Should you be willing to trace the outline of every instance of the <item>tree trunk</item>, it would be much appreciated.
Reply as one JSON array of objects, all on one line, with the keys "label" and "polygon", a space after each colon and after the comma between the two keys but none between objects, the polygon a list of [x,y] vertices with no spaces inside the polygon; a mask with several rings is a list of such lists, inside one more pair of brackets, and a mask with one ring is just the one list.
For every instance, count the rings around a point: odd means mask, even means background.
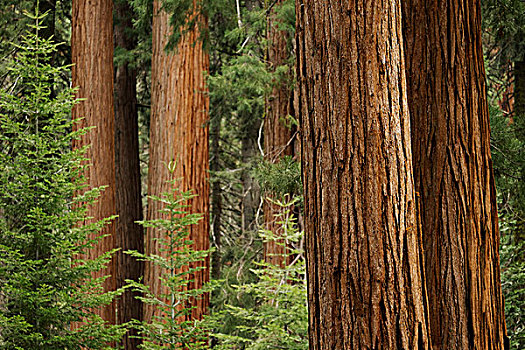
[{"label": "tree trunk", "polygon": [[[54,39],[55,31],[55,26],[56,0],[40,0],[38,3],[38,11],[39,15],[48,13],[41,23],[39,23],[43,26],[39,29],[39,37],[48,40],[53,38],[55,43],[57,39]],[[53,65],[55,59],[56,53],[52,53],[54,54],[50,54],[48,58],[51,65]],[[53,85],[51,85],[51,97],[55,97],[55,93]],[[53,77],[50,77],[50,81],[52,81]]]},{"label": "tree trunk", "polygon": [[[212,278],[216,280],[220,278],[221,272],[221,229],[222,203],[221,184],[219,178],[216,177],[212,182],[212,191],[211,195],[212,209],[211,215],[212,223],[212,234],[215,251],[212,254],[211,268]],[[210,170],[213,175],[220,170],[220,132],[222,119],[220,115],[216,115],[210,122],[211,151],[212,155],[210,162]]]},{"label": "tree trunk", "polygon": [[297,24],[298,73],[300,99],[299,106],[302,140],[302,153],[307,263],[310,349],[429,349],[421,240],[417,228],[413,182],[408,108],[406,97],[403,45],[401,33],[401,5],[399,1],[350,2],[306,1],[298,0],[296,4]]},{"label": "tree trunk", "polygon": [[[513,74],[514,76],[514,118],[516,138],[525,146],[525,61],[515,61]],[[519,158],[521,169],[521,181],[519,184],[518,201],[520,210],[523,216],[525,212],[525,154],[521,153]],[[515,232],[514,237],[516,244],[519,244],[525,241],[525,223],[522,222],[520,226]],[[519,259],[525,259],[525,253],[523,251]]]},{"label": "tree trunk", "polygon": [[[197,196],[189,201],[191,213],[202,213],[205,217],[198,224],[189,227],[189,239],[193,241],[193,250],[209,250],[209,192],[208,173],[209,165],[208,142],[208,119],[209,101],[206,89],[204,72],[209,68],[209,57],[198,40],[199,34],[197,30],[192,30],[185,34],[173,52],[166,52],[165,47],[170,32],[169,15],[161,9],[161,1],[154,0],[152,76],[152,110],[150,132],[150,156],[148,182],[148,194],[158,196],[164,192],[169,192],[171,186],[165,182],[173,177],[180,180],[180,190],[192,190]],[[157,266],[145,264],[145,281],[156,295],[163,292],[158,278],[161,272]],[[193,310],[187,319],[201,319],[207,310],[210,298],[206,297],[196,301]],[[147,254],[162,254],[153,238],[159,235],[159,231],[148,228],[147,239],[145,249]],[[205,261],[206,269],[200,271],[191,277],[194,281],[190,287],[192,289],[200,288],[209,278],[209,262]],[[146,219],[150,220],[158,217],[162,203],[149,200]],[[150,321],[153,315],[159,315],[151,305],[144,305],[144,319]],[[176,162],[175,173],[171,176],[166,165]]]},{"label": "tree trunk", "polygon": [[[294,156],[293,130],[285,124],[287,116],[294,115],[293,104],[293,91],[290,82],[294,80],[292,72],[288,72],[285,78],[277,83],[272,89],[271,94],[266,97],[265,105],[264,136],[265,160],[272,163],[277,163],[285,156]],[[290,51],[287,44],[288,36],[286,32],[279,28],[275,13],[275,6],[279,6],[283,0],[279,0],[274,6],[268,17],[267,25],[268,31],[268,59],[270,71],[274,72],[280,66],[286,64],[290,56]],[[283,234],[281,225],[277,224],[277,216],[282,208],[272,202],[271,199],[281,199],[268,192],[264,195],[271,200],[265,199],[264,206],[265,229],[271,231],[276,238]],[[264,248],[264,258],[267,263],[283,267],[286,262],[282,257],[286,251],[283,240],[265,242]]]},{"label": "tree trunk", "polygon": [[242,232],[254,231],[258,228],[256,223],[257,213],[260,203],[260,189],[258,183],[251,174],[252,165],[258,152],[258,133],[261,126],[261,120],[256,116],[245,116],[241,142],[241,157],[242,163],[245,168],[241,174],[241,181],[243,188],[243,193],[241,205]]},{"label": "tree trunk", "polygon": [[[115,193],[114,103],[113,90],[113,38],[112,15],[112,0],[87,1],[83,0],[73,0],[72,7],[72,35],[71,40],[73,65],[72,70],[72,85],[78,88],[77,96],[84,99],[73,108],[73,118],[84,118],[73,126],[75,130],[90,126],[96,126],[73,144],[73,148],[80,148],[86,145],[91,145],[86,153],[86,157],[90,159],[91,166],[86,170],[86,176],[89,188],[108,186],[101,194],[100,198],[89,208],[87,215],[98,221],[116,214]],[[115,248],[115,226],[113,222],[96,235],[109,235],[100,240],[98,244],[87,253],[86,259],[92,259]],[[107,268],[97,273],[92,277],[111,276],[104,281],[104,291],[110,291],[115,290],[115,269],[113,261]],[[106,321],[114,325],[116,319],[114,302],[97,313]]]},{"label": "tree trunk", "polygon": [[514,64],[514,112],[516,120],[517,128],[519,134],[517,135],[521,142],[525,142],[525,61],[515,61]]},{"label": "tree trunk", "polygon": [[490,134],[481,38],[481,17],[479,0],[447,1],[411,0],[404,2],[404,28],[407,68],[408,101],[410,106],[415,186],[421,197],[421,214],[426,270],[426,285],[429,301],[429,316],[433,349],[503,349],[506,335],[500,280],[499,255],[499,236],[495,189],[490,150]]},{"label": "tree trunk", "polygon": [[[118,218],[116,224],[116,246],[121,249],[116,255],[116,278],[117,288],[126,285],[125,279],[138,281],[143,275],[143,263],[123,252],[131,249],[140,252],[144,252],[144,236],[142,227],[135,222],[143,219],[139,157],[138,122],[136,91],[136,71],[126,62],[115,68],[115,133],[116,204]],[[115,2],[115,46],[128,50],[134,49],[136,44],[135,39],[132,33],[133,27],[130,7],[127,1],[120,0]],[[123,324],[133,319],[142,320],[142,303],[136,298],[137,294],[128,289],[117,301],[118,324]],[[123,343],[124,349],[138,349],[141,340],[129,336],[137,335],[135,329],[124,336]]]},{"label": "tree trunk", "polygon": [[41,28],[39,31],[39,35],[43,38],[48,39],[55,35],[55,16],[56,0],[40,0],[38,4],[38,11],[40,15],[45,14],[43,13],[49,12],[43,22],[41,24],[46,28]]}]

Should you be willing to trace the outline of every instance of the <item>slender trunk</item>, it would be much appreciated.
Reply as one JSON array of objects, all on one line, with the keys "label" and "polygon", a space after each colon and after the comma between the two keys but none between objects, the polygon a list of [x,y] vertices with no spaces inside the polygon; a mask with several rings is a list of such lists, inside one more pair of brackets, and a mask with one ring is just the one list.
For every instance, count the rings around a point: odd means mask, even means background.
[{"label": "slender trunk", "polygon": [[39,35],[43,38],[48,39],[55,35],[55,16],[56,0],[40,0],[38,4],[38,10],[39,14],[48,13],[42,24],[44,26],[39,31]]},{"label": "slender trunk", "polygon": [[257,226],[256,219],[258,210],[260,203],[260,189],[258,184],[251,173],[251,167],[258,153],[258,134],[261,123],[259,117],[247,116],[244,122],[245,124],[243,134],[241,141],[241,159],[245,168],[241,174],[241,182],[243,187],[242,206],[241,210],[242,230],[244,232],[256,230]]},{"label": "slender trunk", "polygon": [[[294,80],[292,72],[288,72],[285,78],[276,83],[265,102],[264,138],[265,160],[272,163],[277,163],[285,156],[294,156],[293,132],[290,127],[286,125],[287,117],[294,114],[293,105],[293,92],[290,82]],[[278,27],[279,23],[276,18],[275,7],[280,5],[281,0],[274,5],[267,20],[268,36],[268,59],[270,71],[274,72],[279,67],[287,63],[290,56],[290,50],[287,44],[289,39],[287,33]],[[264,204],[265,229],[271,231],[276,238],[283,235],[282,225],[278,224],[279,219],[276,217],[282,208],[272,202],[272,199],[280,199],[268,192]],[[264,258],[267,263],[283,267],[286,262],[282,257],[286,251],[283,240],[265,242],[264,249]]]},{"label": "slender trunk", "polygon": [[[126,285],[125,279],[137,281],[143,276],[143,263],[123,252],[131,249],[140,252],[144,252],[144,237],[142,227],[135,222],[143,219],[139,157],[138,122],[136,88],[137,79],[135,70],[126,62],[115,68],[115,129],[116,209],[119,216],[116,225],[116,246],[121,249],[116,255],[116,278],[117,288]],[[132,34],[133,27],[130,7],[127,1],[120,0],[115,2],[115,21],[114,28],[115,46],[127,50],[133,50],[136,45],[135,39]],[[134,320],[142,320],[142,303],[136,298],[137,294],[128,289],[117,301],[118,325]],[[130,337],[138,334],[133,330],[124,336],[123,343],[124,349],[137,349],[140,344],[140,340]]]},{"label": "slender trunk", "polygon": [[[221,272],[221,226],[222,206],[221,181],[216,177],[212,183],[212,191],[211,198],[212,210],[211,214],[212,224],[212,234],[215,250],[212,255],[211,270],[213,280],[214,279],[219,279]],[[217,115],[211,122],[211,128],[210,132],[211,142],[211,152],[210,169],[213,175],[220,170],[220,132],[222,119],[220,115]]]},{"label": "slender trunk", "polygon": [[[180,180],[180,190],[192,190],[197,196],[189,201],[190,213],[203,213],[204,219],[189,228],[189,239],[193,241],[193,250],[209,250],[209,192],[208,173],[209,165],[208,142],[208,118],[209,102],[205,81],[205,73],[209,68],[209,58],[198,39],[199,33],[195,29],[185,34],[173,52],[166,52],[165,47],[170,32],[169,15],[161,9],[161,0],[154,2],[153,33],[152,82],[152,110],[150,130],[150,157],[148,181],[149,194],[157,196],[170,190],[170,185],[165,182],[173,177]],[[156,295],[163,292],[158,278],[160,274],[159,267],[146,263],[145,270],[145,282]],[[207,296],[194,302],[194,309],[186,320],[199,319],[207,312],[209,300]],[[153,239],[159,236],[159,231],[148,228],[145,250],[147,254],[162,254],[158,249]],[[200,288],[209,278],[209,261],[205,261],[205,270],[194,273],[191,289]],[[158,217],[161,204],[150,200],[148,204],[147,215],[148,220]],[[144,305],[144,319],[150,321],[153,315],[159,315],[151,305]],[[170,163],[176,162],[175,173],[171,176],[166,166]]]},{"label": "slender trunk", "polygon": [[411,118],[415,188],[421,196],[421,214],[426,270],[426,285],[429,301],[429,316],[433,349],[503,349],[506,335],[500,280],[499,255],[499,236],[495,189],[490,150],[490,134],[481,38],[481,21],[479,0],[445,1],[411,0],[404,2],[404,30],[407,66],[408,96]]},{"label": "slender trunk", "polygon": [[[45,17],[41,23],[39,23],[43,26],[39,29],[39,37],[46,39],[52,39],[55,34],[55,26],[56,0],[40,0],[38,3],[38,11],[39,15],[47,13],[46,17]],[[51,65],[53,65],[55,59],[56,53],[52,53],[48,58]],[[54,97],[55,95],[54,87],[51,85],[51,97]],[[50,81],[53,79],[50,77]]]},{"label": "slender trunk", "polygon": [[296,4],[299,94],[305,215],[308,291],[310,349],[428,349],[428,323],[426,317],[426,295],[424,289],[422,250],[417,228],[415,194],[413,183],[408,106],[406,96],[400,1],[336,2],[298,0]]},{"label": "slender trunk", "polygon": [[[94,1],[78,0],[73,0],[72,7],[72,35],[71,40],[73,65],[72,70],[72,85],[78,88],[77,97],[85,99],[73,107],[73,118],[84,118],[73,126],[75,130],[90,126],[96,127],[73,143],[73,148],[80,148],[86,145],[91,145],[87,151],[86,155],[91,165],[86,171],[86,176],[89,188],[108,186],[101,194],[100,198],[89,208],[87,215],[97,221],[116,214],[115,193],[114,122],[113,71],[113,47],[112,0],[98,0]],[[96,235],[105,235],[94,248],[87,252],[87,259],[95,258],[115,248],[115,226],[113,222]],[[94,274],[94,277],[111,276],[104,281],[104,291],[116,290],[114,260],[107,268]],[[114,302],[97,313],[106,321],[114,325],[116,319]]]},{"label": "slender trunk", "polygon": [[[521,144],[525,145],[525,61],[516,61],[514,64],[514,115],[515,131],[517,139],[519,140]],[[521,153],[520,157],[521,175],[521,181],[519,185],[519,197],[520,209],[522,216],[525,216],[525,154]],[[515,232],[514,238],[516,243],[519,244],[525,241],[525,223],[522,223],[518,229]],[[525,259],[525,253],[521,253],[521,260]]]},{"label": "slender trunk", "polygon": [[[252,114],[242,116],[243,125],[241,143],[241,157],[242,163],[245,168],[241,174],[241,181],[243,188],[243,194],[241,204],[241,222],[242,232],[253,231],[257,231],[257,224],[256,220],[260,204],[260,190],[258,182],[254,178],[251,173],[252,165],[259,153],[258,144],[259,132],[261,125],[261,120],[259,116]],[[255,0],[245,0],[245,6],[248,11],[253,11],[260,7],[259,1]]]}]

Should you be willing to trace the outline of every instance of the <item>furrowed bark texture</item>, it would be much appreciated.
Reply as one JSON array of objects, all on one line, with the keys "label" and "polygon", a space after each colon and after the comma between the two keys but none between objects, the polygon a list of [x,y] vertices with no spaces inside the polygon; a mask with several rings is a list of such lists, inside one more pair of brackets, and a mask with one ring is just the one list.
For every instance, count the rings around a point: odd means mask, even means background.
[{"label": "furrowed bark texture", "polygon": [[426,312],[421,243],[418,235],[413,184],[409,118],[406,96],[403,45],[401,33],[401,5],[399,1],[373,1],[363,2],[352,0],[347,2],[333,1],[296,1],[299,96],[299,109],[301,126],[307,263],[310,349],[428,349]]},{"label": "furrowed bark texture", "polygon": [[430,324],[433,349],[503,349],[506,335],[501,289],[498,246],[499,236],[495,189],[490,150],[490,134],[481,38],[480,4],[478,0],[444,1],[410,0],[404,2],[404,28],[407,68],[408,101],[410,106],[415,186],[421,197],[421,214],[426,270],[426,287],[428,291]]},{"label": "furrowed bark texture", "polygon": [[[73,126],[75,130],[91,126],[95,127],[72,144],[74,148],[90,145],[86,155],[91,165],[86,171],[86,177],[90,188],[108,186],[101,194],[100,198],[90,207],[87,216],[93,217],[97,221],[116,214],[115,191],[114,105],[113,88],[113,45],[112,0],[98,0],[94,1],[74,0],[72,4],[72,35],[71,39],[72,53],[72,85],[78,88],[77,97],[86,99],[74,106],[72,114],[74,118],[84,118]],[[95,247],[88,252],[85,258],[92,259],[115,248],[115,226],[113,222],[104,228],[97,236],[108,234]],[[104,291],[116,290],[114,260],[106,269],[95,273],[94,277],[110,275],[104,282]],[[112,324],[116,322],[115,304],[113,303],[97,312],[106,321]]]},{"label": "furrowed bark texture", "polygon": [[[164,192],[170,192],[170,184],[166,184],[166,180],[180,179],[180,190],[192,190],[197,196],[189,201],[190,211],[194,213],[201,213],[205,216],[199,223],[190,227],[189,239],[194,242],[193,250],[209,250],[209,190],[208,175],[209,165],[208,142],[208,119],[209,101],[206,89],[204,72],[209,70],[209,57],[198,40],[199,33],[195,30],[189,32],[182,37],[175,51],[167,53],[164,49],[170,32],[169,15],[160,10],[161,1],[154,1],[153,33],[152,86],[152,111],[150,131],[150,157],[148,181],[149,194],[159,196]],[[161,272],[158,267],[146,263],[145,270],[145,281],[156,294],[161,292],[159,276]],[[152,239],[160,234],[157,230],[148,229],[145,249],[148,254],[161,254],[157,242]],[[200,319],[206,312],[209,302],[208,296],[196,301],[189,319]],[[194,289],[200,288],[209,278],[209,261],[205,261],[206,268],[193,275],[194,282],[189,288]],[[148,204],[147,219],[157,218],[161,204],[150,200]],[[150,305],[144,305],[144,318],[149,321],[156,312]],[[177,165],[174,175],[170,175],[166,165],[175,161]]]},{"label": "furrowed bark texture", "polygon": [[[138,281],[143,275],[143,263],[123,252],[131,249],[140,252],[144,252],[144,235],[141,225],[134,223],[143,219],[139,157],[138,124],[136,89],[136,72],[127,62],[115,68],[115,133],[116,205],[118,217],[116,223],[116,244],[121,250],[116,253],[116,278],[117,288],[126,285],[125,279]],[[131,50],[136,46],[135,40],[131,33],[133,26],[131,18],[131,9],[127,1],[119,0],[115,2],[115,20],[114,29],[115,47]],[[117,300],[118,325],[134,320],[142,320],[142,303],[134,297],[138,294],[128,290]],[[140,341],[129,336],[138,334],[133,330],[125,335],[122,344],[125,349],[137,349]]]},{"label": "furrowed bark texture", "polygon": [[[293,91],[289,83],[293,80],[293,75],[291,71],[284,79],[274,86],[270,94],[265,100],[264,141],[265,160],[272,163],[277,163],[285,156],[294,156],[293,130],[285,125],[287,116],[294,115],[293,104]],[[290,56],[290,50],[287,45],[288,39],[288,34],[279,28],[274,9],[267,18],[269,47],[268,52],[268,61],[270,65],[269,69],[273,71],[286,63]],[[265,229],[273,232],[276,237],[282,236],[282,225],[276,223],[281,220],[276,217],[281,208],[265,198],[263,209],[264,213]],[[266,262],[283,267],[285,262],[282,257],[286,250],[282,241],[269,241],[264,244],[264,258]],[[271,193],[267,193],[265,197],[275,198]],[[278,1],[274,7],[280,5],[282,1]]]}]

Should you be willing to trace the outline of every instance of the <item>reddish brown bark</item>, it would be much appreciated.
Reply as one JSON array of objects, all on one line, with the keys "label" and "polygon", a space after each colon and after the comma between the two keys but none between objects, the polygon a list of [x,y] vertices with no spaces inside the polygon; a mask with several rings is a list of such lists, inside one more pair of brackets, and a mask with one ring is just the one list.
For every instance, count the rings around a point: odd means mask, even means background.
[{"label": "reddish brown bark", "polygon": [[[294,132],[286,125],[288,116],[294,116],[293,103],[293,91],[291,85],[294,76],[291,71],[278,81],[265,101],[264,142],[265,160],[272,163],[278,163],[285,156],[294,156]],[[272,10],[267,20],[269,45],[268,54],[269,69],[274,72],[277,68],[286,64],[290,56],[290,50],[287,45],[289,39],[287,33],[279,28],[279,24],[274,10]],[[275,204],[271,200],[265,199],[264,208],[265,229],[273,232],[275,237],[283,236],[282,225],[277,224],[281,220],[275,217],[281,211],[279,206]],[[283,241],[268,241],[264,245],[264,258],[267,263],[283,266],[284,262],[282,255],[287,252]],[[271,193],[267,193],[266,197],[277,199]],[[279,6],[282,1],[278,1],[273,7]]]},{"label": "reddish brown bark", "polygon": [[[73,143],[73,148],[80,148],[86,145],[91,145],[85,155],[90,159],[91,166],[85,172],[89,188],[108,186],[101,194],[100,198],[89,208],[87,215],[97,221],[116,214],[115,193],[114,103],[113,92],[113,45],[112,0],[98,0],[94,1],[74,0],[72,4],[72,35],[71,39],[72,53],[72,85],[78,88],[77,97],[85,99],[76,105],[73,109],[73,118],[84,118],[73,126],[75,130],[90,126],[96,127]],[[104,228],[98,235],[109,235],[104,238],[92,249],[88,252],[85,258],[92,259],[115,248],[115,225],[112,223]],[[92,277],[111,276],[104,281],[104,291],[110,291],[115,290],[115,267],[113,262],[105,269],[96,273]],[[114,303],[96,312],[106,321],[113,324],[116,320]]]},{"label": "reddish brown bark", "polygon": [[[191,213],[202,213],[205,217],[199,223],[190,227],[189,239],[193,241],[193,250],[209,250],[209,193],[208,172],[209,166],[208,143],[208,118],[209,102],[205,81],[205,73],[209,68],[209,57],[202,47],[197,30],[192,30],[184,35],[174,51],[167,53],[165,47],[170,31],[168,14],[160,9],[160,1],[154,1],[153,33],[152,86],[152,111],[150,131],[150,157],[148,181],[148,190],[150,195],[159,195],[170,190],[171,185],[165,180],[180,179],[179,185],[181,190],[192,190],[197,196],[189,201]],[[145,264],[145,281],[156,294],[162,292],[159,278],[160,272],[159,267]],[[196,301],[189,319],[200,319],[206,313],[209,302],[208,295],[204,298]],[[148,229],[145,249],[147,254],[163,254],[159,251],[158,243],[152,239],[160,233],[153,229]],[[191,276],[194,281],[190,287],[194,289],[200,288],[209,278],[209,262],[205,261],[206,268]],[[157,217],[162,204],[149,200],[146,218],[150,220]],[[144,305],[144,319],[149,321],[156,312],[152,306]],[[175,174],[170,175],[166,165],[176,162]]]},{"label": "reddish brown bark", "polygon": [[[116,182],[116,209],[119,216],[116,222],[116,246],[121,249],[116,253],[116,283],[118,288],[126,285],[125,279],[137,281],[143,276],[143,263],[123,252],[130,250],[144,252],[144,236],[142,227],[135,222],[143,219],[139,157],[138,122],[136,91],[136,71],[126,62],[115,68],[115,156]],[[127,1],[120,0],[115,2],[114,30],[115,46],[127,50],[135,49],[135,39],[132,33],[133,27],[131,15],[132,11]],[[137,294],[128,289],[117,301],[118,325],[134,320],[142,320],[142,303],[136,298]],[[141,340],[130,337],[137,334],[134,329],[124,336],[122,344],[125,349],[138,349]]]},{"label": "reddish brown bark", "polygon": [[401,5],[399,1],[340,2],[334,1],[300,1],[296,2],[300,125],[301,129],[307,263],[310,349],[428,349],[428,325],[425,315],[425,295],[423,284],[422,250],[416,222],[408,110],[405,85],[403,43],[401,33]]},{"label": "reddish brown bark", "polygon": [[434,349],[503,349],[506,336],[500,280],[498,244],[499,237],[495,190],[490,151],[490,134],[481,38],[481,20],[479,0],[447,1],[412,0],[404,2],[404,29],[407,66],[408,93],[411,118],[415,186],[421,197],[421,214],[426,270],[426,284],[428,292],[432,344]]}]

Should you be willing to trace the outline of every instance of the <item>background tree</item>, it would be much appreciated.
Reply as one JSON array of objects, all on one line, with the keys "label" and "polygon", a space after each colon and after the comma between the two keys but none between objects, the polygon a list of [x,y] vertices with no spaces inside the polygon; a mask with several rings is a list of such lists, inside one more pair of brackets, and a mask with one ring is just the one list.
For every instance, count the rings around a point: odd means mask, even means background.
[{"label": "background tree", "polygon": [[505,348],[506,334],[500,280],[499,253],[499,232],[494,179],[490,151],[490,131],[481,40],[481,16],[480,3],[476,0],[435,2],[414,0],[404,2],[404,28],[409,102],[411,118],[413,157],[415,186],[421,197],[421,218],[425,256],[426,279],[429,301],[429,317],[433,349],[470,348],[481,348],[501,349]]},{"label": "background tree", "polygon": [[401,33],[401,5],[399,1],[370,1],[363,8],[360,2],[337,3],[296,1],[298,63],[297,72],[299,81],[303,179],[305,202],[305,224],[307,263],[310,349],[396,348],[401,349],[429,349],[422,261],[422,247],[417,228],[413,182],[408,107],[406,97],[403,43]]},{"label": "background tree", "polygon": [[[73,118],[81,120],[74,124],[74,131],[93,126],[89,133],[84,134],[80,139],[73,142],[73,148],[79,149],[87,145],[91,145],[85,154],[91,165],[86,171],[85,175],[90,188],[97,188],[103,186],[107,186],[96,203],[90,206],[88,214],[95,222],[116,214],[115,191],[115,155],[113,79],[113,35],[112,14],[113,8],[111,0],[100,0],[94,1],[74,0],[72,4],[72,27],[71,32],[72,66],[72,85],[78,88],[77,97],[85,99],[73,107]],[[87,253],[87,258],[95,258],[115,248],[115,224],[109,224],[100,233],[106,236]],[[116,289],[115,271],[114,261],[105,269],[93,277],[109,276],[104,282],[104,291],[111,291]],[[111,304],[99,312],[103,319],[113,324],[116,322],[115,305]],[[88,220],[86,224],[92,221]]]},{"label": "background tree", "polygon": [[[150,153],[148,183],[148,193],[154,196],[170,191],[166,182],[171,179],[168,169],[168,165],[175,166],[174,178],[180,179],[178,187],[184,192],[192,189],[197,196],[187,201],[192,213],[201,213],[205,219],[189,228],[189,239],[193,241],[193,249],[200,251],[209,249],[209,194],[208,171],[209,167],[208,142],[208,114],[209,102],[205,82],[205,73],[209,68],[209,57],[203,49],[198,26],[184,32],[179,38],[174,51],[165,51],[171,33],[181,31],[180,27],[172,28],[170,22],[169,6],[164,8],[161,1],[155,1],[153,9],[152,101],[152,107],[150,131]],[[152,292],[158,295],[167,293],[162,288],[158,277],[161,271],[159,265],[145,264],[145,283],[150,287]],[[207,267],[193,274],[189,289],[200,289],[209,278],[208,260],[189,266],[193,268],[200,266]],[[159,248],[158,239],[159,231],[149,227],[145,247],[146,254],[164,254]],[[183,316],[184,320],[199,319],[205,314],[208,307],[209,299],[206,295],[203,299],[194,300],[194,308],[190,314]],[[150,200],[148,203],[147,220],[156,218],[163,204]],[[144,321],[150,321],[153,315],[159,315],[152,305],[144,305]],[[194,18],[192,13],[187,13],[188,18],[198,21],[205,21],[203,17]]]},{"label": "background tree", "polygon": [[[293,123],[294,112],[293,73],[292,51],[290,34],[286,29],[286,24],[280,16],[281,5],[294,5],[289,1],[279,1],[266,11],[270,13],[267,20],[267,33],[268,41],[267,58],[270,66],[269,71],[276,74],[274,85],[265,102],[264,133],[264,156],[266,161],[273,164],[278,162],[285,156],[293,157],[296,133],[296,127]],[[284,229],[276,223],[276,216],[281,208],[270,200],[264,200],[264,208],[265,228],[273,232],[276,238]],[[283,264],[275,259],[281,259],[286,251],[285,247],[279,241],[271,240],[264,243],[264,254],[266,262],[276,265]],[[272,196],[270,192],[265,196]]]},{"label": "background tree", "polygon": [[[41,17],[35,9],[36,15],[27,15],[33,24],[18,41],[17,51],[7,64],[11,85],[0,89],[0,348],[5,349],[107,349],[107,342],[118,340],[122,335],[120,327],[106,324],[94,310],[108,305],[115,296],[115,292],[103,293],[104,274],[100,271],[111,259],[111,250],[93,259],[82,259],[81,255],[97,244],[100,230],[109,222],[109,218],[79,226],[78,222],[87,219],[88,207],[97,199],[100,189],[92,189],[78,195],[86,186],[81,163],[87,146],[76,150],[71,149],[72,140],[80,138],[87,130],[70,131],[73,123],[70,113],[75,102],[73,89],[69,88],[53,94],[53,82],[69,71],[69,66],[58,66],[51,60],[58,46],[39,34]],[[73,322],[77,324],[77,328],[70,327]]]},{"label": "background tree", "polygon": [[[137,222],[143,219],[142,207],[141,176],[139,158],[139,134],[137,103],[137,73],[134,65],[132,52],[136,47],[136,33],[133,27],[132,18],[133,12],[127,0],[119,0],[115,2],[114,29],[115,48],[117,61],[115,69],[115,133],[116,209],[119,216],[116,222],[116,246],[122,249],[116,254],[116,283],[119,288],[125,285],[127,279],[137,281],[143,276],[143,264],[133,257],[122,252],[132,250],[144,253],[144,236],[142,228]],[[142,303],[131,290],[127,290],[118,301],[117,308],[117,324],[123,324],[133,319],[141,321],[142,317]],[[136,349],[140,343],[138,339],[131,337],[136,333],[129,333],[124,339],[123,344],[125,349]]]},{"label": "background tree", "polygon": [[512,349],[520,349],[525,347],[525,274],[520,271],[525,271],[524,239],[525,235],[525,189],[523,179],[525,160],[523,150],[525,146],[524,121],[525,91],[523,87],[525,81],[523,55],[525,44],[525,2],[511,0],[504,1],[482,0],[483,17],[483,44],[488,86],[489,108],[491,120],[491,149],[497,193],[501,241],[500,252],[502,289],[505,302],[505,318]]}]

